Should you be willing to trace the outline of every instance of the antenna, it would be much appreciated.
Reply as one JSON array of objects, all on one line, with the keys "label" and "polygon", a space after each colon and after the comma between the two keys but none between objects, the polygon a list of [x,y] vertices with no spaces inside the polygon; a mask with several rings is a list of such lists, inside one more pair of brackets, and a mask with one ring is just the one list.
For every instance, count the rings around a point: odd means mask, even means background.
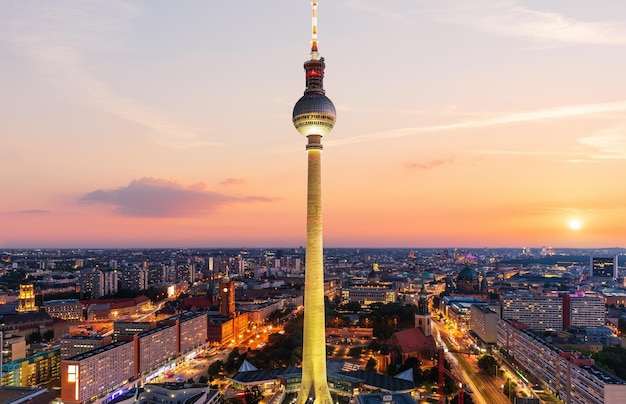
[{"label": "antenna", "polygon": [[311,59],[315,59],[315,60],[319,59],[318,49],[317,28],[317,6],[318,2],[313,0],[312,5],[312,30],[311,53]]}]

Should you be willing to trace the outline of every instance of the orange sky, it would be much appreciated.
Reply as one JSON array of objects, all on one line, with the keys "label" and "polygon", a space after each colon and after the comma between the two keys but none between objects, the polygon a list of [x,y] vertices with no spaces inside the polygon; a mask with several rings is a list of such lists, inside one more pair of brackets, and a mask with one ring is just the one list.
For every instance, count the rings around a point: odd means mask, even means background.
[{"label": "orange sky", "polygon": [[[306,141],[291,125],[291,109],[304,90],[303,62],[308,58],[310,34],[310,4],[306,1],[273,0],[249,3],[244,11],[238,4],[191,1],[184,5],[114,1],[104,3],[62,2],[0,3],[0,89],[2,157],[0,164],[0,247],[292,247],[305,245]],[[321,1],[318,9],[320,52],[327,62],[325,89],[337,108],[337,125],[324,140],[323,169],[324,235],[327,247],[625,247],[626,191],[621,178],[626,171],[626,6],[616,1],[598,6],[561,1],[538,3],[504,0],[464,3],[446,0],[381,2]],[[569,228],[572,219],[580,220],[580,230]]]}]

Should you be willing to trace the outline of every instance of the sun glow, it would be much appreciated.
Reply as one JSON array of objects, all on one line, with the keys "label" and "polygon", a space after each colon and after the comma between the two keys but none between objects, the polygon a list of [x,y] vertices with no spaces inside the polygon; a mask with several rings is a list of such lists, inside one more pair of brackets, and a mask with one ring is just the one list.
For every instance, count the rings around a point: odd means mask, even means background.
[{"label": "sun glow", "polygon": [[581,229],[582,225],[581,221],[578,219],[571,219],[569,222],[569,228],[574,231],[577,231]]}]

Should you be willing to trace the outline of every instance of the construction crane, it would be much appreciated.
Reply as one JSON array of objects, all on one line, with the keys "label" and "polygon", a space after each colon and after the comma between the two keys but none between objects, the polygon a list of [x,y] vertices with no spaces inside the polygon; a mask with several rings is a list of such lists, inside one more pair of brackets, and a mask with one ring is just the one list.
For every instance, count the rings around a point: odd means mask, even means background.
[{"label": "construction crane", "polygon": [[464,404],[464,395],[467,387],[469,394],[471,391],[460,379],[444,367],[444,356],[445,352],[449,352],[463,354],[467,354],[471,355],[475,353],[468,351],[463,351],[451,350],[447,349],[445,350],[440,348],[438,356],[438,384],[439,404],[445,404],[445,400],[444,389],[445,379],[444,374],[446,374],[458,383],[458,388],[457,392],[458,400],[458,404]]}]

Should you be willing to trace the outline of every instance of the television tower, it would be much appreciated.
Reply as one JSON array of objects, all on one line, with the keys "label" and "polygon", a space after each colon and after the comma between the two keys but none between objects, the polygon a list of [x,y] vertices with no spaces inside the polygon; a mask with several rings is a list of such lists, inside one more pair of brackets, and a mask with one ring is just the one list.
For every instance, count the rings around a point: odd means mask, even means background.
[{"label": "television tower", "polygon": [[324,286],[321,197],[321,153],[322,149],[321,138],[330,132],[336,120],[336,111],[332,102],[326,97],[323,87],[324,67],[324,59],[319,56],[317,36],[317,1],[312,1],[312,36],[310,58],[304,64],[306,87],[304,94],[295,105],[293,111],[293,123],[298,132],[308,138],[306,148],[308,160],[307,219],[304,302],[303,356],[302,365],[302,380],[297,399],[297,404],[305,404],[309,398],[313,398],[315,404],[333,404],[327,382],[325,331]]}]

